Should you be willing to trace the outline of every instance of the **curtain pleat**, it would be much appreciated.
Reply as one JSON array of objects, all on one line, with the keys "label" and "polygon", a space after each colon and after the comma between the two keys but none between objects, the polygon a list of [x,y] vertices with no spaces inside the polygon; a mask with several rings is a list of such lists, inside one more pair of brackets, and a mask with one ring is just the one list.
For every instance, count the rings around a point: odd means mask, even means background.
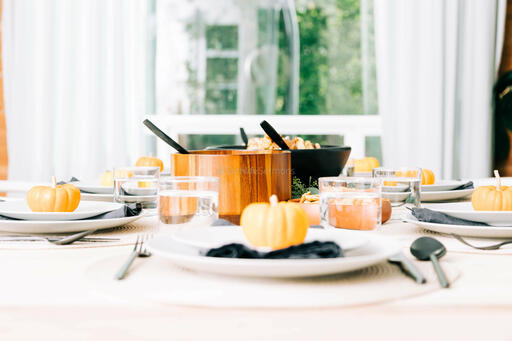
[{"label": "curtain pleat", "polygon": [[9,89],[6,99],[9,151],[11,158],[9,165],[9,178],[15,180],[46,180],[52,175],[64,178],[74,176],[84,179],[93,179],[106,169],[130,164],[144,152],[142,120],[149,95],[146,79],[148,75],[147,59],[152,57],[147,48],[147,40],[150,33],[148,5],[147,0],[96,0],[80,1],[58,0],[4,0],[8,9],[3,35],[8,44],[9,50],[2,53],[10,69],[6,77],[6,85]]},{"label": "curtain pleat", "polygon": [[384,163],[388,166],[417,166],[433,169],[440,178],[457,178],[484,177],[490,175],[491,157],[491,126],[492,122],[491,91],[495,77],[496,44],[500,28],[497,24],[503,14],[497,10],[502,0],[481,1],[477,0],[451,1],[445,0],[374,0],[379,111],[383,119],[383,134],[382,138]]}]

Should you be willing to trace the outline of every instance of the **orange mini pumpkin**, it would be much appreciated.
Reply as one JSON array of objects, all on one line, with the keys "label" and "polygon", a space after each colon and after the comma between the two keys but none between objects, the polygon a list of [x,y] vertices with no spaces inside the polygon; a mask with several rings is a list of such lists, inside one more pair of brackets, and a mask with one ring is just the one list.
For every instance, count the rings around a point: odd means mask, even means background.
[{"label": "orange mini pumpkin", "polygon": [[35,212],[73,212],[79,205],[81,196],[80,191],[76,186],[70,184],[56,185],[55,177],[53,177],[53,186],[36,186],[31,188],[27,194],[27,203],[30,209]]},{"label": "orange mini pumpkin", "polygon": [[136,164],[137,167],[158,167],[160,168],[160,172],[162,172],[164,168],[164,165],[162,160],[156,157],[141,156],[137,161]]},{"label": "orange mini pumpkin", "polygon": [[270,204],[266,203],[254,203],[247,206],[243,211],[241,217],[241,225],[243,229],[243,233],[250,244],[256,247],[269,247],[273,249],[279,249],[303,243],[306,236],[309,225],[306,213],[300,206],[294,203],[284,202],[278,202],[277,196],[273,195],[270,199]]},{"label": "orange mini pumpkin", "polygon": [[474,210],[481,211],[512,211],[512,187],[504,186],[496,187],[498,186],[481,186],[476,188],[472,195],[471,200]]},{"label": "orange mini pumpkin", "polygon": [[363,172],[372,172],[373,169],[379,167],[379,163],[377,159],[374,157],[366,157],[361,159],[357,159],[353,161],[354,167],[354,172],[358,173]]}]

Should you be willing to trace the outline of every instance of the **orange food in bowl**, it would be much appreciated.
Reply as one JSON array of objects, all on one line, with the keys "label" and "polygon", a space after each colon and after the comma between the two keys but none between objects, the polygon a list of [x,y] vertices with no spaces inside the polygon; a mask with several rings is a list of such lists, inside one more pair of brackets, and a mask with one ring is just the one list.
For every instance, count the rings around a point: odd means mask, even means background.
[{"label": "orange food in bowl", "polygon": [[[336,227],[341,228],[360,230],[371,230],[376,227],[379,219],[379,204],[378,199],[334,199],[329,202],[328,213],[329,224]],[[386,222],[390,218],[392,209],[389,200],[385,199],[382,199],[382,223]]]},{"label": "orange food in bowl", "polygon": [[320,207],[319,202],[300,202],[300,199],[293,199],[289,201],[297,204],[303,208],[308,218],[309,225],[319,225],[320,223]]}]

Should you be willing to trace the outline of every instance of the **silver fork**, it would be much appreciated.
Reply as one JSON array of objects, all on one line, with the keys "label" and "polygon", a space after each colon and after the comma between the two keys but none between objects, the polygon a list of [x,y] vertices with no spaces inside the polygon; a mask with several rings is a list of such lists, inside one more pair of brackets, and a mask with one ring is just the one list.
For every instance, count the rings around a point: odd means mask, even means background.
[{"label": "silver fork", "polygon": [[148,235],[142,237],[138,235],[134,247],[127,260],[119,270],[116,275],[116,280],[120,280],[124,279],[129,269],[135,258],[140,257],[148,257],[152,254],[143,246],[144,242],[150,239]]},{"label": "silver fork", "polygon": [[455,234],[451,234],[452,236],[462,243],[472,248],[480,250],[497,250],[501,248],[503,246],[508,244],[512,244],[512,240],[501,242],[497,244],[486,246],[476,246],[471,244],[466,241],[459,235]]}]

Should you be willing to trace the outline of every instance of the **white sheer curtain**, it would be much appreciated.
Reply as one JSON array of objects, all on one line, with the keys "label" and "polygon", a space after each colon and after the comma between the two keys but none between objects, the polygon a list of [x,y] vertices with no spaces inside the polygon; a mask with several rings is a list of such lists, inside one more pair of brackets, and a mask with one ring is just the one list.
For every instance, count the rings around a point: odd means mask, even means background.
[{"label": "white sheer curtain", "polygon": [[9,157],[9,180],[47,180],[53,174],[64,179],[72,175],[83,178],[92,178],[115,165],[127,164],[142,153],[141,122],[148,100],[148,39],[150,35],[150,7],[147,0],[3,0],[3,55],[5,75],[6,111]]},{"label": "white sheer curtain", "polygon": [[492,124],[491,91],[495,79],[497,48],[503,27],[504,0],[427,0],[374,0],[379,108],[383,123],[383,149],[384,163],[388,166],[414,165],[433,169],[441,178],[484,177],[490,175],[492,144],[491,134]]}]

